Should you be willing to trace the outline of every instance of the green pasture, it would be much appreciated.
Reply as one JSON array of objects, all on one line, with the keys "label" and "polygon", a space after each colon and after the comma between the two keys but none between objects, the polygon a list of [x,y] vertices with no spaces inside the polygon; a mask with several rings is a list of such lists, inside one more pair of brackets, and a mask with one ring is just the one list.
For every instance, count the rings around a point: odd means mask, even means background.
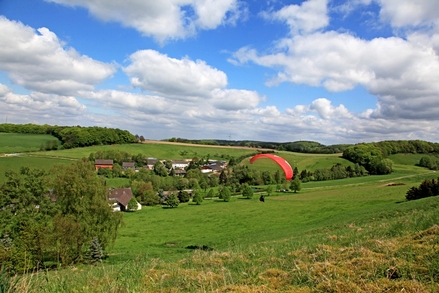
[{"label": "green pasture", "polygon": [[[277,152],[276,155],[280,156],[290,163],[293,170],[296,166],[300,171],[305,169],[309,171],[312,171],[317,169],[330,168],[335,164],[339,163],[345,166],[354,166],[354,164],[342,158],[341,159],[341,154],[307,154],[288,152]],[[266,158],[262,158],[257,160],[252,164],[250,164],[250,158],[246,158],[242,163],[252,169],[267,171],[273,173],[280,168],[275,162],[271,160]]]},{"label": "green pasture", "polygon": [[240,156],[257,152],[257,149],[239,149],[220,147],[210,147],[198,145],[183,145],[161,144],[152,144],[154,143],[142,144],[137,144],[116,145],[106,146],[94,146],[90,147],[62,150],[55,152],[59,156],[69,158],[75,158],[79,159],[85,157],[89,157],[90,153],[94,153],[98,151],[115,150],[124,151],[131,154],[136,155],[140,153],[147,157],[151,157],[159,159],[168,159],[172,160],[187,159],[191,159],[195,156],[199,158],[205,157],[209,155],[210,159],[225,160],[227,156],[239,157]]},{"label": "green pasture", "polygon": [[4,154],[15,153],[36,151],[40,150],[41,145],[45,145],[47,141],[58,140],[54,136],[41,134],[28,134],[6,133],[0,133],[0,154]]},{"label": "green pasture", "polygon": [[109,251],[110,255],[108,262],[114,263],[138,257],[157,258],[168,260],[179,259],[192,252],[187,246],[203,246],[222,251],[237,245],[245,247],[258,243],[282,240],[288,238],[299,238],[316,230],[323,230],[332,225],[365,221],[376,217],[383,213],[397,213],[403,210],[409,210],[414,203],[405,201],[405,193],[410,187],[418,184],[427,177],[434,178],[437,174],[430,172],[414,174],[398,180],[399,185],[387,184],[396,178],[383,179],[382,176],[373,176],[340,180],[304,183],[299,193],[277,193],[267,198],[264,203],[258,201],[259,194],[252,199],[245,199],[240,196],[235,196],[227,203],[217,199],[207,199],[200,206],[190,203],[180,204],[179,208],[171,209],[159,207],[145,207],[140,211],[124,214],[124,225],[120,230],[114,247]]},{"label": "green pasture", "polygon": [[16,171],[14,172],[19,172],[20,168],[25,166],[25,167],[41,169],[48,170],[54,166],[61,164],[66,164],[64,165],[71,164],[72,160],[61,159],[52,157],[31,157],[24,155],[9,157],[0,157],[0,186],[4,182],[5,178],[5,172],[9,170]]}]

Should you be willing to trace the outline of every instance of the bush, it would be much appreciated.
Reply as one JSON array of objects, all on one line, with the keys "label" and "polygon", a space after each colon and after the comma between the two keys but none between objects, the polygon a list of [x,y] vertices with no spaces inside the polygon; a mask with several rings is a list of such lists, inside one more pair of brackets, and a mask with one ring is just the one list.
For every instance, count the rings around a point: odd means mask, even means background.
[{"label": "bush", "polygon": [[166,201],[167,206],[172,207],[170,208],[174,208],[178,207],[179,203],[180,203],[178,198],[176,194],[172,193],[171,196],[170,194]]},{"label": "bush", "polygon": [[413,187],[408,190],[406,194],[406,199],[409,200],[414,200],[439,195],[439,178],[436,180],[432,180],[426,179],[421,183],[419,187]]}]

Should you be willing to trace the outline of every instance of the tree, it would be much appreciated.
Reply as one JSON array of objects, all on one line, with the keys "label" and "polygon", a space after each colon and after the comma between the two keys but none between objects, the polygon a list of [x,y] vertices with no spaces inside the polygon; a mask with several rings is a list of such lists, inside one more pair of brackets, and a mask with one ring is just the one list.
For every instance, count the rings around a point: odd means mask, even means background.
[{"label": "tree", "polygon": [[223,169],[220,174],[219,179],[219,183],[222,184],[226,184],[227,182],[227,176],[224,170],[225,169]]},{"label": "tree", "polygon": [[292,180],[290,185],[290,189],[294,191],[295,194],[296,192],[301,190],[301,182],[299,178],[297,176],[296,178]]},{"label": "tree", "polygon": [[200,190],[195,190],[194,193],[192,201],[196,203],[198,205],[199,205],[203,202],[203,198]]},{"label": "tree", "polygon": [[129,211],[136,211],[138,207],[138,205],[137,201],[133,196],[128,203],[127,207]]},{"label": "tree", "polygon": [[243,184],[242,191],[242,195],[247,198],[249,199],[252,198],[254,193],[253,194],[253,189],[247,184]]},{"label": "tree", "polygon": [[179,203],[180,203],[178,198],[176,194],[172,193],[173,194],[170,194],[166,201],[166,203],[169,207],[174,208],[178,207]]},{"label": "tree", "polygon": [[214,196],[214,192],[213,189],[209,189],[208,193],[207,193],[206,197],[211,198]]},{"label": "tree", "polygon": [[101,245],[98,238],[94,237],[90,243],[89,249],[88,250],[86,254],[86,258],[91,264],[95,264],[101,262],[104,256],[104,253]]},{"label": "tree", "polygon": [[225,186],[221,189],[220,193],[219,198],[224,200],[225,202],[229,202],[231,198],[231,194],[230,189],[226,186]]},{"label": "tree", "polygon": [[274,189],[272,185],[268,185],[266,189],[267,195],[268,196],[269,196],[273,193],[273,189]]},{"label": "tree", "polygon": [[147,190],[145,194],[143,204],[150,206],[156,205],[160,203],[160,198],[155,191],[151,190]]},{"label": "tree", "polygon": [[[67,235],[75,234],[75,236],[60,243],[59,250],[67,253],[64,263],[73,260],[80,261],[84,255],[84,244],[90,241],[95,237],[99,239],[101,244],[104,249],[115,240],[122,216],[120,213],[114,213],[107,203],[106,199],[108,191],[103,180],[101,180],[95,173],[93,164],[87,160],[79,160],[68,166],[58,166],[54,171],[51,184],[57,205],[61,212],[55,220],[54,226],[57,237],[63,238]],[[63,225],[56,224],[61,222]]]},{"label": "tree", "polygon": [[178,199],[180,203],[182,203],[189,202],[190,198],[190,194],[186,191],[184,191],[180,190],[178,193]]}]

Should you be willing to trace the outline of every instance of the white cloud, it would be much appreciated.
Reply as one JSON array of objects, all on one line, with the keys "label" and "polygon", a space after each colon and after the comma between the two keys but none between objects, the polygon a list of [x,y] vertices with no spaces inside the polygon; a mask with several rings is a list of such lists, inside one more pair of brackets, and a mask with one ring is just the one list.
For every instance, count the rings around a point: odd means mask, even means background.
[{"label": "white cloud", "polygon": [[0,115],[6,116],[14,123],[37,122],[40,124],[44,122],[49,123],[56,121],[70,124],[74,121],[81,121],[76,119],[77,118],[86,113],[86,107],[80,103],[79,103],[77,99],[71,96],[61,96],[50,94],[46,94],[37,92],[33,92],[28,95],[21,95],[13,93],[6,85],[0,84]]},{"label": "white cloud", "polygon": [[230,90],[217,90],[213,91],[213,104],[216,108],[226,110],[237,110],[249,108],[255,108],[260,102],[263,98],[260,97],[257,92],[253,91],[232,89]]},{"label": "white cloud", "polygon": [[438,10],[439,12],[439,1],[435,0],[420,0],[416,1],[408,0],[377,0],[380,5],[381,5],[380,16],[385,22],[390,22],[392,26],[396,27],[415,26],[430,26],[433,24],[437,26],[439,23]]},{"label": "white cloud", "polygon": [[329,23],[329,18],[327,14],[327,0],[308,0],[299,5],[293,5],[286,6],[275,12],[261,14],[268,19],[284,22],[289,26],[292,35],[299,33],[309,33],[326,27]]},{"label": "white cloud", "polygon": [[[276,85],[281,82],[291,82],[297,84],[305,84],[311,86],[321,86],[332,92],[336,92],[349,90],[359,85],[364,87],[372,94],[378,96],[378,102],[381,106],[375,113],[375,117],[417,117],[421,119],[431,116],[432,109],[439,111],[439,61],[431,47],[420,46],[411,42],[395,37],[373,39],[369,41],[360,39],[348,34],[332,32],[317,33],[285,39],[280,43],[278,50],[283,50],[275,54],[259,55],[254,49],[242,48],[234,54],[236,62],[247,62],[251,61],[262,66],[276,69],[281,68],[276,77],[268,81],[268,85]],[[423,103],[424,108],[414,107],[425,100],[431,100],[430,104]],[[403,100],[406,111],[397,106]],[[394,99],[387,99],[390,95]]]},{"label": "white cloud", "polygon": [[114,65],[103,63],[92,59],[84,55],[80,55],[72,48],[64,49],[64,44],[59,40],[55,34],[46,28],[39,28],[36,32],[33,28],[26,26],[19,22],[11,21],[0,15],[0,70],[6,71],[10,79],[15,83],[28,89],[46,93],[50,93],[64,95],[73,95],[79,90],[91,90],[95,84],[99,83],[113,74],[115,71]]},{"label": "white cloud", "polygon": [[45,0],[69,6],[79,6],[84,7],[89,10],[91,14],[100,19],[106,21],[114,21],[119,22],[125,26],[134,28],[146,36],[151,36],[161,43],[169,39],[182,39],[195,34],[200,29],[214,29],[221,25],[229,23],[233,24],[236,20],[244,11],[237,0],[206,1],[196,0],[163,0],[159,1],[127,0],[123,1],[115,0],[109,0],[105,1],[97,0]]},{"label": "white cloud", "polygon": [[209,97],[214,89],[226,87],[227,83],[227,77],[225,73],[217,69],[211,67],[201,60],[192,61],[188,58],[178,59],[171,58],[154,50],[144,50],[133,53],[130,57],[131,64],[123,69],[126,74],[130,77],[131,84],[144,90],[151,91],[169,97],[186,100],[196,97]]}]

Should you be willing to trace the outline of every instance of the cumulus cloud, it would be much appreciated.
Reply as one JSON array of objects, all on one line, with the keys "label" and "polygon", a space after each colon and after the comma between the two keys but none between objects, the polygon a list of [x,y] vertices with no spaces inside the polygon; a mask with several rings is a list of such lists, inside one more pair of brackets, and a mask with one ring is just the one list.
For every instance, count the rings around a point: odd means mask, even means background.
[{"label": "cumulus cloud", "polygon": [[45,0],[69,6],[78,6],[85,7],[94,16],[104,21],[115,21],[120,23],[125,26],[134,28],[146,36],[151,36],[161,43],[169,39],[182,39],[195,34],[200,29],[214,29],[220,25],[229,24],[234,24],[238,18],[242,16],[245,11],[237,0],[206,1],[194,0],[170,0],[158,1],[128,0],[124,1],[114,0],[103,1],[99,0]]},{"label": "cumulus cloud", "polygon": [[68,124],[72,123],[72,119],[76,121],[76,117],[83,115],[86,111],[86,107],[80,103],[75,97],[69,96],[63,96],[34,92],[27,95],[13,93],[13,91],[5,85],[0,84],[0,115],[9,117],[9,119],[15,122],[29,122],[38,121],[40,124],[42,119],[48,123],[51,121],[69,121]]},{"label": "cumulus cloud", "polygon": [[216,108],[226,110],[236,110],[250,108],[255,108],[259,104],[262,99],[257,92],[253,91],[232,89],[230,90],[224,89],[226,90],[214,90],[213,93],[214,98],[213,99],[213,104]]},{"label": "cumulus cloud", "polygon": [[291,34],[304,33],[309,33],[325,27],[329,24],[329,18],[327,14],[327,0],[308,0],[299,5],[288,5],[277,11],[269,13],[262,13],[265,18],[284,22],[290,27]]},{"label": "cumulus cloud", "polygon": [[225,87],[227,84],[227,77],[225,73],[208,65],[202,60],[193,61],[188,58],[179,59],[171,58],[166,55],[153,50],[143,50],[133,53],[129,58],[131,64],[123,69],[126,74],[130,77],[131,84],[144,90],[150,91],[178,99],[190,99],[194,97],[209,97],[212,90]]},{"label": "cumulus cloud", "polygon": [[405,0],[377,0],[381,7],[380,12],[380,16],[385,22],[389,22],[394,27],[417,26],[425,26],[438,25],[439,23],[438,13],[439,9],[439,2],[435,0],[421,0],[417,1]]},{"label": "cumulus cloud", "polygon": [[[267,85],[275,86],[283,82],[319,87],[323,87],[330,92],[339,92],[353,89],[358,86],[362,86],[371,94],[375,95],[378,99],[377,108],[369,113],[369,118],[406,119],[439,119],[439,115],[433,114],[439,111],[439,62],[434,40],[439,39],[439,33],[428,38],[425,34],[419,35],[412,34],[410,38],[406,39],[399,37],[376,38],[369,40],[362,39],[349,33],[342,33],[333,31],[299,34],[279,40],[273,53],[260,53],[250,47],[244,47],[238,50],[233,54],[232,63],[239,64],[250,62],[277,70],[277,75],[267,81]],[[435,6],[436,1],[417,2],[420,12],[420,18],[430,19],[427,11]],[[400,11],[394,4],[392,14],[395,19],[406,10]],[[410,24],[417,24],[416,20],[409,20],[405,23],[395,21],[395,25]],[[325,117],[326,113],[320,110],[321,117]]]},{"label": "cumulus cloud", "polygon": [[74,95],[79,90],[89,90],[93,89],[94,85],[102,81],[112,75],[115,71],[114,65],[108,64],[94,60],[84,55],[81,55],[72,48],[65,48],[63,43],[59,40],[55,34],[46,28],[39,28],[36,32],[33,28],[26,26],[19,22],[11,21],[0,15],[0,70],[7,71],[9,77],[13,82],[26,88],[32,90],[45,93]]}]

